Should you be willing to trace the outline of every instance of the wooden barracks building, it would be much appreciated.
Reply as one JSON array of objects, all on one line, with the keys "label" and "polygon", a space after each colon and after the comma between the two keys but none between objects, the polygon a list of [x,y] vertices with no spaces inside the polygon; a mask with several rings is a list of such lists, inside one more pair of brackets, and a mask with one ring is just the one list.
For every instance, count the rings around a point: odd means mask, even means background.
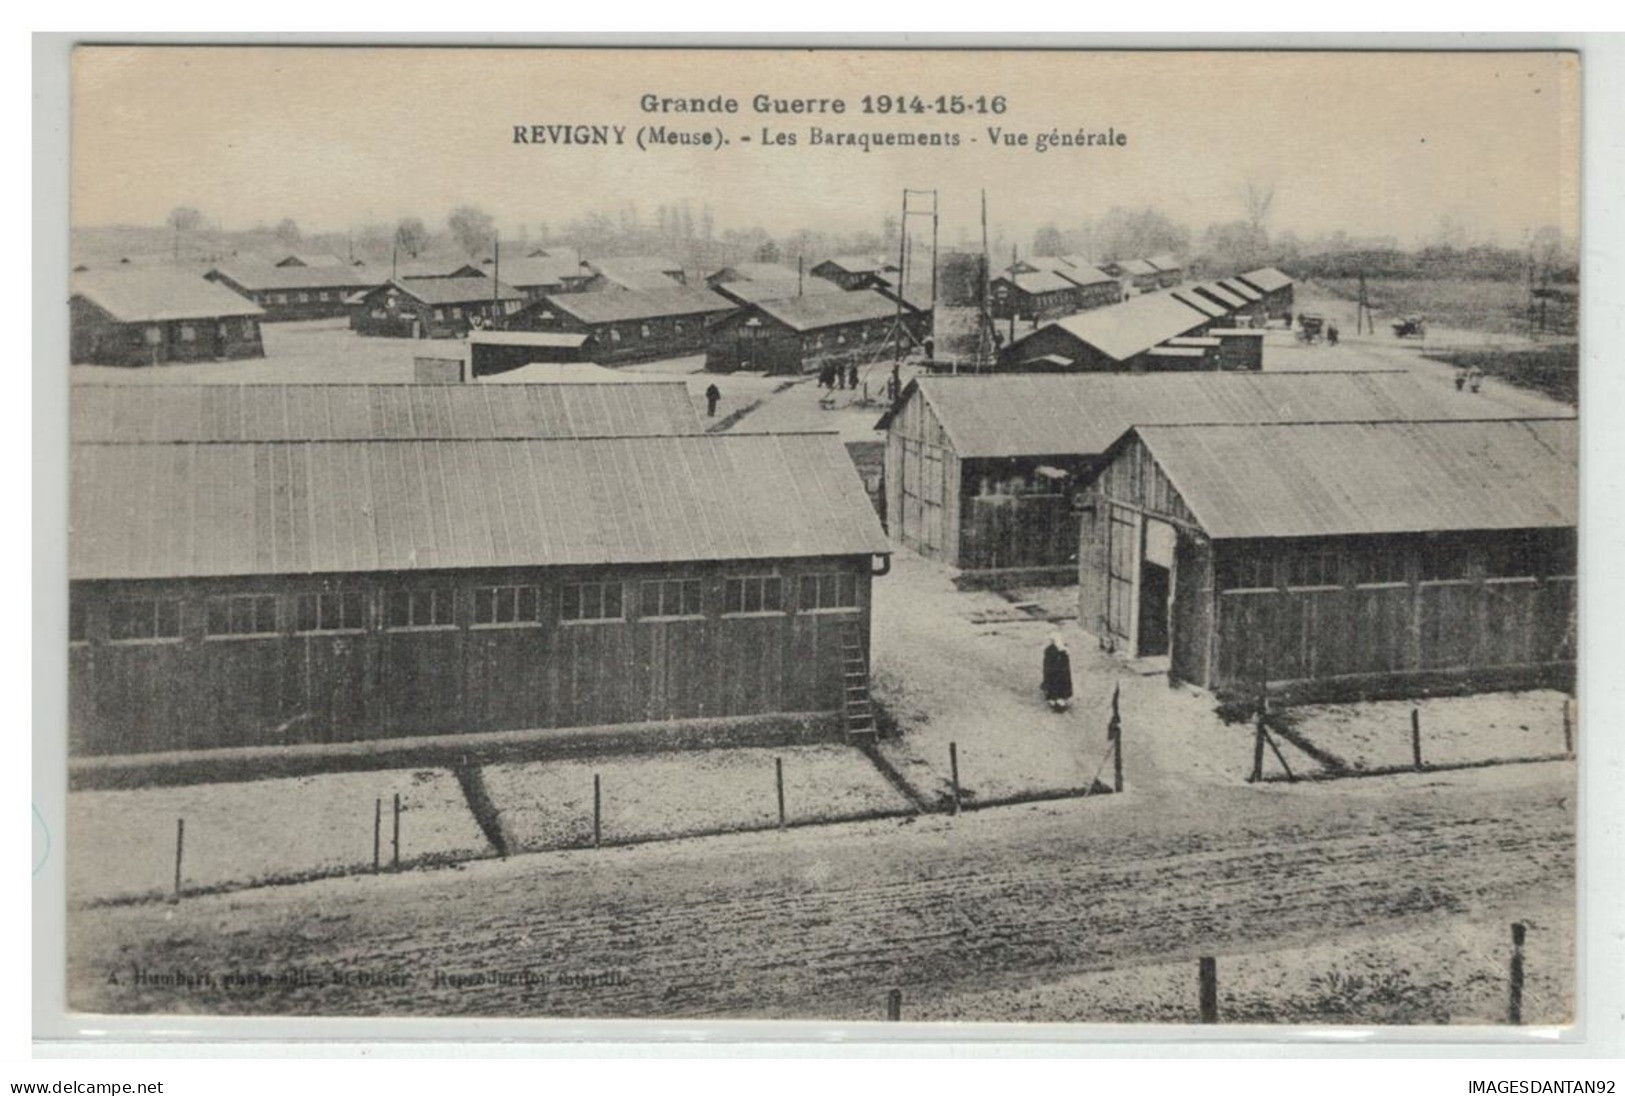
[{"label": "wooden barracks building", "polygon": [[905,347],[923,340],[931,330],[931,314],[871,289],[845,292],[822,293],[755,302],[716,322],[711,331],[705,367],[711,371],[755,370],[792,375],[816,371],[826,365],[850,366],[893,357],[900,339]]},{"label": "wooden barracks building", "polygon": [[1136,426],[1108,451],[1083,503],[1078,565],[1081,624],[1130,656],[1168,656],[1170,679],[1219,690],[1270,691],[1293,699],[1374,697],[1571,684],[1575,657],[1578,484],[1576,420],[1529,420]]},{"label": "wooden barracks building", "polygon": [[734,303],[707,289],[672,285],[668,288],[643,290],[611,290],[545,296],[527,305],[506,324],[510,330],[569,333],[586,336],[590,361],[606,364],[619,364],[702,353],[707,349],[708,325],[735,308]]},{"label": "wooden barracks building", "polygon": [[234,291],[265,310],[267,320],[278,321],[314,319],[347,315],[347,300],[356,294],[377,285],[382,276],[363,267],[347,265],[309,265],[291,256],[279,264],[231,263],[211,268],[205,277]]},{"label": "wooden barracks building", "polygon": [[1191,373],[923,377],[909,383],[897,405],[876,424],[886,431],[885,512],[891,537],[919,554],[970,572],[1014,572],[1031,580],[1070,581],[1077,551],[1078,522],[1075,506],[1081,485],[1124,431],[1137,424],[1322,421],[1503,419],[1526,413],[1480,394],[1458,392],[1451,385],[1403,372]]},{"label": "wooden barracks building", "polygon": [[[70,752],[76,756],[308,744],[439,734],[701,718],[815,714],[873,728],[865,706],[871,575],[890,550],[856,473],[836,435],[662,433],[589,437],[573,426],[550,435],[541,411],[512,437],[514,387],[422,386],[484,418],[488,435],[457,438],[452,419],[431,436],[375,438],[322,417],[320,395],[300,394],[309,414],[283,420],[294,441],[229,427],[204,395],[189,439],[76,441],[70,453]],[[668,400],[666,385],[605,385],[612,393],[583,395],[592,385],[558,385],[552,399]],[[336,398],[359,409],[374,397],[349,392]],[[133,436],[116,423],[97,438]]]},{"label": "wooden barracks building", "polygon": [[70,285],[70,362],[130,366],[264,357],[260,325],[265,310],[236,293],[192,273],[163,269],[142,268],[122,271],[75,273]]},{"label": "wooden barracks building", "polygon": [[432,277],[395,279],[352,298],[350,306],[350,327],[360,335],[406,338],[464,338],[474,329],[498,326],[522,307],[526,299],[521,291],[476,273],[465,277]]}]

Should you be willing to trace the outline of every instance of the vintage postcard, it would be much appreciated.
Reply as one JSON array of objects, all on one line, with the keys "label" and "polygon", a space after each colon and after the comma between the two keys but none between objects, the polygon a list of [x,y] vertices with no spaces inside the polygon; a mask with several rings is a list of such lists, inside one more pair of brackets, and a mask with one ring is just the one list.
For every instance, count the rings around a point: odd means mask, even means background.
[{"label": "vintage postcard", "polygon": [[73,54],[67,359],[40,365],[69,376],[66,805],[48,820],[65,881],[66,1006],[79,1017],[394,1017],[1559,1027],[1576,1021],[1576,786],[1586,737],[1577,699],[1580,63],[1577,53],[79,46]]}]

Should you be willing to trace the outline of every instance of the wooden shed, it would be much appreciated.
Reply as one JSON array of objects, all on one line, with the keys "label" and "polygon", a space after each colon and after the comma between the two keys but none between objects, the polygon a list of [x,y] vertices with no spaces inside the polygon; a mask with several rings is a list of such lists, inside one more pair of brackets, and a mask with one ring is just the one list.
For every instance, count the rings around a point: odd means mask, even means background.
[{"label": "wooden shed", "polygon": [[587,268],[600,279],[607,288],[637,291],[660,291],[687,285],[687,276],[680,263],[662,256],[625,256],[612,258],[594,259],[586,263]]},{"label": "wooden shed", "polygon": [[886,431],[885,490],[888,530],[895,541],[925,556],[969,572],[1012,572],[1031,581],[1072,581],[1078,529],[1074,505],[1081,484],[1116,440],[1135,424],[1510,418],[1527,412],[1455,389],[1443,380],[1398,372],[1251,372],[923,377],[908,384],[896,406],[876,425]]},{"label": "wooden shed", "polygon": [[350,309],[350,328],[363,336],[415,338],[465,338],[473,329],[497,327],[521,308],[526,298],[519,290],[481,275],[465,277],[432,277],[395,279],[352,298]]},{"label": "wooden shed", "polygon": [[551,331],[478,331],[470,334],[468,342],[471,377],[482,377],[521,368],[534,363],[590,362],[596,350],[590,333]]},{"label": "wooden shed", "polygon": [[898,266],[882,257],[859,255],[843,255],[827,259],[813,266],[810,271],[813,276],[825,279],[834,283],[844,290],[852,291],[890,284],[898,272]]},{"label": "wooden shed", "polygon": [[899,345],[906,348],[929,334],[932,313],[914,308],[875,290],[858,290],[758,301],[717,322],[711,330],[706,362],[707,370],[722,372],[740,370],[792,375],[816,371],[826,365],[860,365],[897,356]]},{"label": "wooden shed", "polygon": [[[69,750],[75,756],[259,747],[697,718],[854,713],[846,686],[867,666],[871,573],[889,548],[850,460],[836,435],[697,434],[645,437],[77,444],[71,450]],[[473,387],[453,390],[504,398],[512,392]]]},{"label": "wooden shed", "polygon": [[[1214,323],[1213,318],[1170,295],[1157,293],[1130,298],[1121,303],[1068,316],[1051,322],[1001,348],[997,369],[1007,372],[1019,372],[1035,368],[1034,363],[1050,359],[1065,360],[1067,369],[1079,372],[1142,370],[1147,367],[1146,352],[1174,337],[1204,334]],[[1054,367],[1046,363],[1040,366],[1045,372]]]},{"label": "wooden shed", "polygon": [[1184,264],[1171,254],[1163,253],[1151,257],[1146,261],[1158,271],[1158,285],[1163,288],[1169,288],[1182,282],[1184,274]]},{"label": "wooden shed", "polygon": [[1262,309],[1265,316],[1272,319],[1290,318],[1294,308],[1294,284],[1292,279],[1274,267],[1265,267],[1239,275],[1235,280],[1256,290],[1263,296]]},{"label": "wooden shed", "polygon": [[1046,320],[1075,313],[1082,309],[1083,294],[1081,286],[1058,272],[1045,270],[1005,271],[990,282],[992,315],[998,319]]},{"label": "wooden shed", "polygon": [[1496,690],[1570,681],[1575,660],[1578,430],[1574,419],[1534,420],[1136,426],[1111,447],[1090,485],[1081,514],[1079,552],[1080,622],[1117,650],[1136,657],[1168,656],[1170,679],[1220,690],[1269,690],[1295,699],[1411,696],[1434,690]]},{"label": "wooden shed", "polygon": [[545,296],[522,309],[507,325],[512,330],[575,333],[589,336],[593,361],[601,363],[625,363],[696,354],[706,351],[708,325],[735,309],[735,304],[709,290],[671,285],[666,289],[592,292]]},{"label": "wooden shed", "polygon": [[265,309],[265,319],[273,321],[305,320],[347,315],[349,298],[379,284],[382,275],[365,267],[347,265],[313,265],[286,261],[278,264],[253,264],[236,262],[212,267],[204,277],[226,287]]},{"label": "wooden shed", "polygon": [[137,268],[129,270],[75,273],[70,284],[70,362],[126,366],[264,357],[260,323],[266,314],[262,308],[230,290],[191,273],[172,270]]}]

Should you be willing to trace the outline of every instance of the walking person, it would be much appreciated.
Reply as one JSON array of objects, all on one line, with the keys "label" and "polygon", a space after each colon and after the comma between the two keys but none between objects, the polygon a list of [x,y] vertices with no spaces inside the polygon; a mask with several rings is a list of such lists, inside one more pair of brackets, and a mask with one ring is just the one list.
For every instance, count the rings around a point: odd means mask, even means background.
[{"label": "walking person", "polygon": [[859,370],[857,364],[853,363],[848,367],[847,387],[855,392],[859,386]]},{"label": "walking person", "polygon": [[1046,700],[1053,711],[1062,712],[1069,708],[1073,694],[1073,682],[1069,653],[1060,632],[1051,635],[1043,653],[1043,667],[1042,688]]},{"label": "walking person", "polygon": [[707,405],[707,411],[708,417],[714,418],[716,410],[721,398],[721,394],[718,387],[715,383],[711,383],[705,391],[705,397]]}]

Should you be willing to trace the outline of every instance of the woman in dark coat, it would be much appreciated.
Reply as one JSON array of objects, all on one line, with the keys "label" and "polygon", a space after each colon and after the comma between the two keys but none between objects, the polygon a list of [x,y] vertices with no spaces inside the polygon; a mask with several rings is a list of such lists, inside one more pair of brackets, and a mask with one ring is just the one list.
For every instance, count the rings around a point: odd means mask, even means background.
[{"label": "woman in dark coat", "polygon": [[1043,658],[1043,693],[1051,708],[1057,712],[1066,710],[1069,706],[1073,695],[1073,682],[1069,655],[1062,636],[1058,633],[1053,633],[1044,651]]}]

